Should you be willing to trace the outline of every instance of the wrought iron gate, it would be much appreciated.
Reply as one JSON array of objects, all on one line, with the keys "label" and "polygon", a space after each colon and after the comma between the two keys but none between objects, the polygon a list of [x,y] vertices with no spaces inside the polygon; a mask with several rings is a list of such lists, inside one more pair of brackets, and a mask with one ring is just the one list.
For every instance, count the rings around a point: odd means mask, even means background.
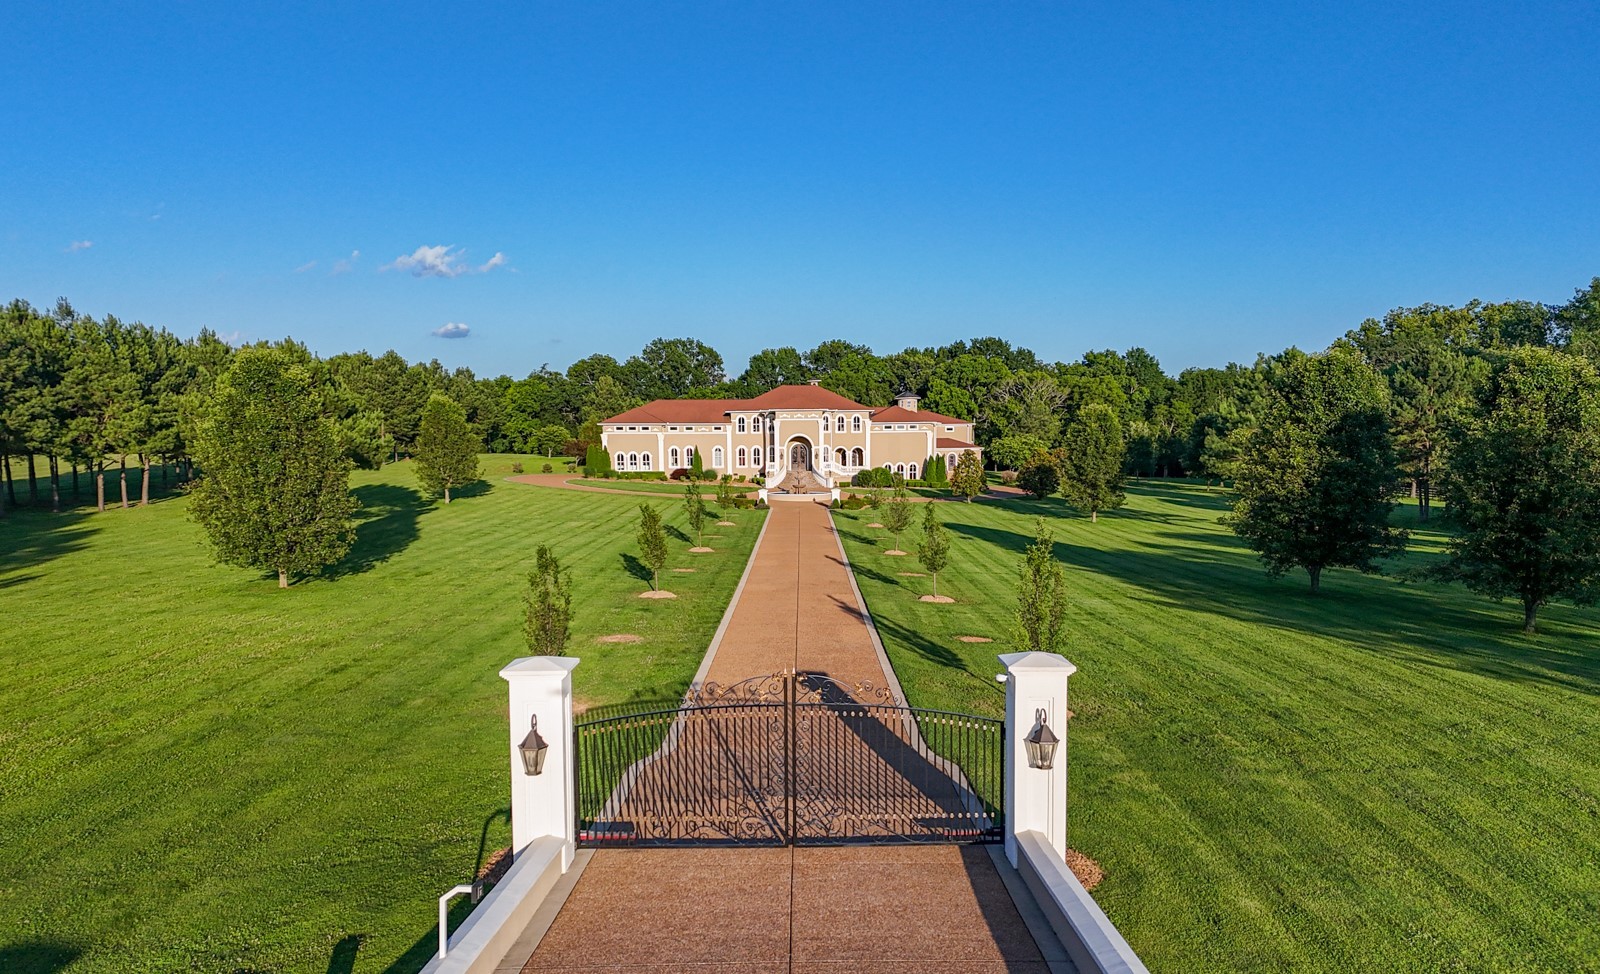
[{"label": "wrought iron gate", "polygon": [[579,845],[771,845],[882,842],[998,842],[1003,818],[1002,720],[901,706],[889,689],[863,684],[848,688],[820,674],[785,673],[693,691],[681,706],[582,722],[575,726],[577,829]]}]

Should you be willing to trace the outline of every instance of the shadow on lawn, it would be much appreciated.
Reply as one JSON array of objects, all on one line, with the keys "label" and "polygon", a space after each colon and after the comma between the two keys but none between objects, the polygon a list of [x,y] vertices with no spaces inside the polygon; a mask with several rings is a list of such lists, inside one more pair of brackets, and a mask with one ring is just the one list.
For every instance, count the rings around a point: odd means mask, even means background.
[{"label": "shadow on lawn", "polygon": [[652,583],[654,576],[650,569],[636,556],[624,551],[620,556],[624,568],[632,577],[647,583]]},{"label": "shadow on lawn", "polygon": [[419,535],[418,521],[422,512],[431,506],[417,489],[387,484],[373,484],[356,488],[352,493],[361,504],[354,543],[346,557],[323,572],[324,577],[334,578],[363,573],[385,562],[408,547]]},{"label": "shadow on lawn", "polygon": [[[89,537],[99,530],[99,526],[91,523],[93,517],[113,516],[109,511],[103,516],[75,512],[56,514],[13,511],[0,523],[0,535],[6,539],[0,557],[0,574],[36,567],[54,559],[84,549]],[[41,577],[38,572],[0,580],[0,589],[16,586]]]},{"label": "shadow on lawn", "polygon": [[76,946],[50,941],[20,941],[0,946],[0,970],[10,974],[54,974],[65,969],[82,954],[82,949]]},{"label": "shadow on lawn", "polygon": [[[1432,584],[1383,584],[1344,569],[1324,576],[1323,594],[1311,596],[1301,571],[1279,580],[1269,579],[1251,552],[1241,546],[1231,551],[1225,536],[1171,531],[1151,538],[1141,547],[1103,550],[1057,540],[1056,552],[1066,565],[1110,576],[1143,590],[1153,609],[1205,612],[1250,624],[1325,635],[1381,656],[1510,680],[1544,683],[1600,696],[1600,655],[1574,637],[1586,631],[1567,621],[1550,618],[1541,623],[1547,630],[1539,639],[1526,639],[1519,634],[1520,613],[1509,604],[1466,598],[1463,590]],[[1016,552],[1018,559],[1033,537],[1011,530],[953,522],[951,531]],[[901,634],[916,647],[912,634]]]}]

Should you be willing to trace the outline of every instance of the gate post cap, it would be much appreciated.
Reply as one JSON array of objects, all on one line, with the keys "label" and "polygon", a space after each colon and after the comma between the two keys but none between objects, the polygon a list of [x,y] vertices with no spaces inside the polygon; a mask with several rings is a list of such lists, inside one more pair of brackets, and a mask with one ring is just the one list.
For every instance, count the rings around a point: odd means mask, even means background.
[{"label": "gate post cap", "polygon": [[516,658],[499,671],[500,676],[509,681],[519,678],[554,673],[569,674],[580,664],[580,659],[568,657],[533,656]]},{"label": "gate post cap", "polygon": [[1077,666],[1059,654],[1033,651],[1019,653],[1002,654],[997,657],[1009,672],[1040,671],[1058,671],[1064,676],[1070,676],[1077,671]]}]

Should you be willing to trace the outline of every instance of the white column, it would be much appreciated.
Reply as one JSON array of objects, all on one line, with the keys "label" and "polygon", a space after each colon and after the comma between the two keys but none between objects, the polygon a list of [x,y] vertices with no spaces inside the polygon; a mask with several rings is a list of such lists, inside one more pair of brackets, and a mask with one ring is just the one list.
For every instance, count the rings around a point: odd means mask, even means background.
[{"label": "white column", "polygon": [[[1034,830],[1045,835],[1058,856],[1064,861],[1067,844],[1067,797],[1068,679],[1076,670],[1075,665],[1056,653],[1024,652],[998,656],[1006,668],[1006,725],[1009,738],[1005,743],[1004,764],[1007,824],[1004,851],[1014,867],[1018,861],[1016,834]],[[1052,768],[1048,771],[1030,767],[1024,739],[1037,727],[1039,711],[1059,741]]]},{"label": "white column", "polygon": [[[575,815],[572,695],[571,673],[580,661],[574,658],[539,656],[515,659],[499,672],[509,685],[509,761],[511,781],[512,858],[516,858],[536,837],[551,836],[563,837],[567,844],[563,856],[563,871],[571,865],[575,847]],[[526,775],[518,745],[525,739],[535,717],[548,750],[541,775]]]}]

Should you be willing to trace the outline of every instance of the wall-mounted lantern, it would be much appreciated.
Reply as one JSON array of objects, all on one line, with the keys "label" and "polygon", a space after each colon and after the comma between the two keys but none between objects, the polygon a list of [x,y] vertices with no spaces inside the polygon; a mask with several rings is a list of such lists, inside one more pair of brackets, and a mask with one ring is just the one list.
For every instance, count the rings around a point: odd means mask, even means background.
[{"label": "wall-mounted lantern", "polygon": [[1040,708],[1036,713],[1037,725],[1025,740],[1030,767],[1049,771],[1052,767],[1054,758],[1059,742],[1058,738],[1049,728],[1046,721],[1046,711]]},{"label": "wall-mounted lantern", "polygon": [[518,746],[524,763],[525,775],[536,776],[542,773],[549,746],[537,730],[537,715],[533,715],[530,731]]}]

